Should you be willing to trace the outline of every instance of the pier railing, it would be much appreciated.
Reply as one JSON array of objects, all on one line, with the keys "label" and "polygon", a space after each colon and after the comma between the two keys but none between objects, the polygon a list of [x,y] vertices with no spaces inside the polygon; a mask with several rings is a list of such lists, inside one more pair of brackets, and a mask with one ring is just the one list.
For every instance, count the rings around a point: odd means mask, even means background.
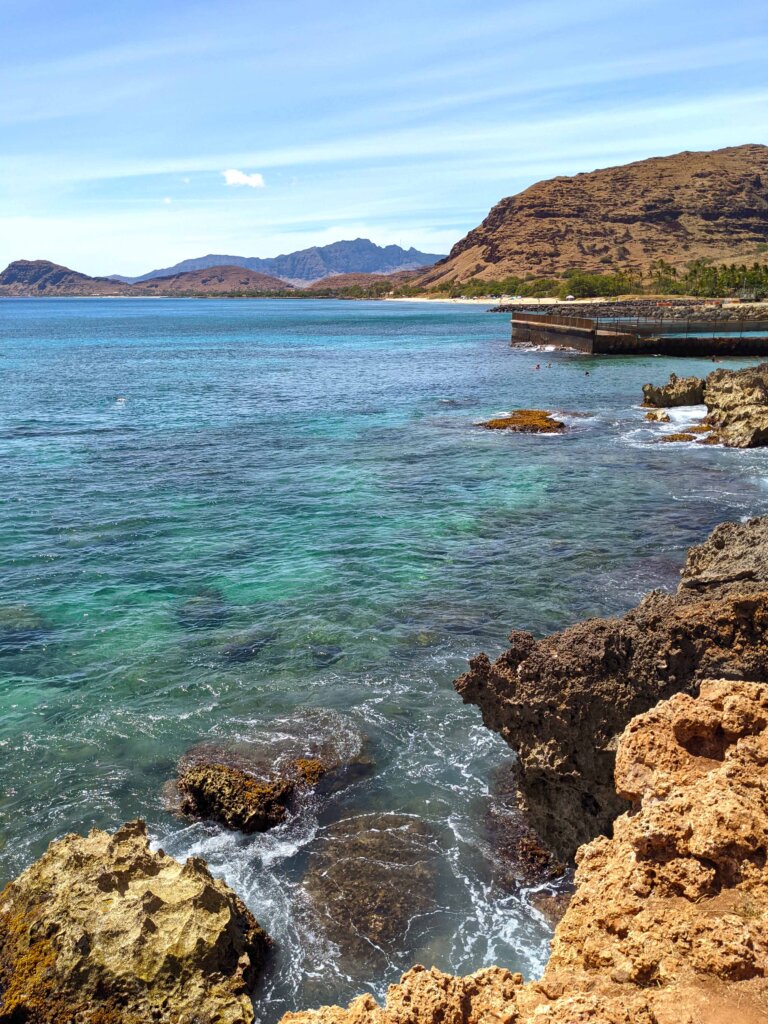
[{"label": "pier railing", "polygon": [[737,320],[713,320],[610,316],[592,318],[521,312],[512,314],[513,325],[516,319],[527,323],[562,327],[594,332],[605,331],[649,337],[673,334],[684,336],[707,334],[722,334],[731,337],[764,332],[768,334],[768,320],[741,319]]}]

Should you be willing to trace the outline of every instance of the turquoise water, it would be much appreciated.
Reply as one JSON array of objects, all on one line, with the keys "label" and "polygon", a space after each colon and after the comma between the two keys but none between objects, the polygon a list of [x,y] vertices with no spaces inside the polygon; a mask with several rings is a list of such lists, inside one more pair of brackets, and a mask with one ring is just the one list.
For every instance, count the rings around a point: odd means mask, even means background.
[{"label": "turquoise water", "polygon": [[[0,498],[0,773],[0,882],[7,881],[63,833],[145,816],[155,839],[176,856],[200,853],[235,886],[280,945],[259,997],[259,1016],[270,1021],[286,1009],[346,998],[367,987],[378,993],[414,959],[465,972],[495,961],[534,974],[546,958],[550,930],[527,892],[500,888],[485,824],[491,777],[511,753],[453,693],[451,682],[478,649],[496,655],[512,625],[543,633],[589,615],[622,611],[653,585],[673,585],[686,548],[722,520],[768,511],[768,464],[765,453],[656,444],[665,427],[645,424],[638,405],[644,381],[712,370],[707,360],[606,359],[511,350],[508,318],[471,306],[444,304],[158,300],[0,300],[0,452],[4,484]],[[179,821],[163,808],[162,789],[181,754],[200,741],[269,737],[287,715],[330,708],[342,724],[367,734],[374,772],[272,834],[246,838]],[[331,820],[374,810],[409,813],[431,824],[440,865],[439,906],[375,971],[349,964],[307,924],[303,871]],[[572,429],[561,438],[480,431],[476,421],[518,406],[546,407],[562,413]]]}]

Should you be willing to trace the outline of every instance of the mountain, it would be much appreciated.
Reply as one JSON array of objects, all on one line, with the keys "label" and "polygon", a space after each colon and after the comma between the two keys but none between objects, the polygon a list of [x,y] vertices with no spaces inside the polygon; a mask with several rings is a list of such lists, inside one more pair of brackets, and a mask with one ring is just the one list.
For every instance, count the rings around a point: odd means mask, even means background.
[{"label": "mountain", "polygon": [[266,292],[291,289],[291,285],[278,278],[237,266],[222,266],[187,272],[128,285],[131,294],[147,295],[156,294],[164,295],[183,294],[223,294],[243,292]]},{"label": "mountain", "polygon": [[768,261],[768,146],[746,145],[709,152],[687,152],[540,182],[494,206],[485,220],[452,248],[451,253],[419,279],[425,287],[449,280],[463,281],[472,277],[497,278],[509,275],[559,276],[572,268],[595,272],[617,269],[645,270],[654,261],[662,259],[678,267],[702,258],[718,263]]},{"label": "mountain", "polygon": [[404,285],[421,276],[419,270],[407,270],[394,272],[389,274],[375,273],[354,273],[331,275],[307,285],[303,291],[324,294],[355,288],[370,289],[379,286],[394,288]]},{"label": "mountain", "polygon": [[237,266],[278,277],[285,281],[301,286],[331,275],[351,273],[364,273],[383,274],[426,267],[443,258],[441,254],[424,253],[412,248],[404,249],[396,245],[381,247],[366,239],[358,239],[351,241],[342,241],[319,247],[317,246],[272,258],[244,257],[225,255],[211,255],[183,261],[172,267],[155,270],[135,278],[113,275],[112,280],[127,283],[132,283],[220,266]]},{"label": "mountain", "polygon": [[47,261],[31,261],[21,260],[10,264],[0,275],[0,296],[91,296],[200,295],[267,292],[290,289],[291,285],[277,278],[238,267],[227,266],[175,275],[157,280],[133,284],[83,274]]},{"label": "mountain", "polygon": [[0,295],[22,296],[39,295],[65,296],[78,295],[84,296],[125,294],[129,293],[127,287],[107,278],[91,277],[45,260],[30,261],[20,260],[10,264],[0,275]]}]

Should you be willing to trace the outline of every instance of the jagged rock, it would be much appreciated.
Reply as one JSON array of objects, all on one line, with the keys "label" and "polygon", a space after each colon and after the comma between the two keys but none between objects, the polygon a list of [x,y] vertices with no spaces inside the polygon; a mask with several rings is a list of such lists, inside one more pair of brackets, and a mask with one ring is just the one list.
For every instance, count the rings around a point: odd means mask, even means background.
[{"label": "jagged rock", "polygon": [[543,410],[535,410],[523,409],[514,411],[508,415],[492,419],[481,424],[484,428],[494,430],[507,430],[515,432],[534,433],[559,433],[565,431],[565,424]]},{"label": "jagged rock", "polygon": [[718,370],[707,376],[705,384],[705,400],[708,409],[707,422],[715,428],[722,443],[729,447],[748,448],[768,445],[768,362],[757,366],[738,371]]},{"label": "jagged rock", "polygon": [[665,443],[673,443],[696,442],[696,436],[691,432],[687,431],[685,432],[677,432],[660,436],[659,441]]},{"label": "jagged rock", "polygon": [[181,812],[192,817],[214,820],[230,828],[249,833],[266,831],[285,820],[289,801],[295,785],[286,779],[260,780],[234,767],[215,763],[190,765],[180,773],[177,784],[181,798],[180,807]]},{"label": "jagged rock", "polygon": [[760,684],[723,680],[703,682],[698,700],[681,693],[631,722],[618,745],[616,782],[633,809],[616,822],[613,840],[600,836],[579,852],[575,893],[555,935],[550,959],[542,979],[524,985],[521,976],[494,966],[462,979],[417,966],[390,988],[383,1008],[369,995],[359,997],[346,1009],[334,1007],[285,1015],[281,1024],[754,1024],[765,1020],[768,998],[768,690]]},{"label": "jagged rock", "polygon": [[192,748],[181,760],[177,779],[166,787],[166,802],[170,810],[197,818],[214,820],[227,827],[249,833],[265,831],[285,821],[289,814],[299,809],[312,793],[327,794],[343,787],[370,770],[371,764],[364,752],[365,738],[348,719],[333,712],[309,711],[272,722],[269,730],[248,740],[219,743],[203,743]]},{"label": "jagged rock", "polygon": [[668,383],[659,387],[649,384],[643,385],[643,405],[658,408],[665,408],[696,405],[704,404],[704,381],[694,376],[683,378],[679,378],[672,372]]},{"label": "jagged rock", "polygon": [[667,412],[663,409],[652,409],[646,412],[644,419],[648,422],[652,422],[669,423],[671,418]]},{"label": "jagged rock", "polygon": [[612,787],[616,741],[629,719],[679,691],[696,693],[701,679],[719,676],[768,681],[768,516],[745,523],[725,524],[716,529],[705,544],[690,551],[677,593],[652,592],[622,618],[588,620],[539,641],[519,630],[510,634],[510,647],[493,665],[484,653],[471,660],[470,670],[454,684],[465,701],[479,706],[486,726],[497,731],[516,751],[519,807],[542,840],[562,858],[571,858],[580,844],[610,829],[613,819],[627,807]]},{"label": "jagged rock", "polygon": [[214,880],[199,857],[180,864],[160,850],[151,852],[143,821],[123,825],[113,836],[95,829],[85,838],[71,834],[51,844],[46,853],[0,893],[0,1021],[4,1024],[154,1024],[250,1024],[254,1017],[249,994],[269,949],[269,939],[243,903],[222,881]]},{"label": "jagged rock", "polygon": [[303,885],[311,906],[313,919],[324,935],[339,947],[349,969],[366,966],[370,969],[386,969],[388,958],[402,952],[404,938],[416,920],[437,909],[435,836],[426,822],[408,815],[388,813],[359,815],[336,822],[320,835],[310,857]]}]

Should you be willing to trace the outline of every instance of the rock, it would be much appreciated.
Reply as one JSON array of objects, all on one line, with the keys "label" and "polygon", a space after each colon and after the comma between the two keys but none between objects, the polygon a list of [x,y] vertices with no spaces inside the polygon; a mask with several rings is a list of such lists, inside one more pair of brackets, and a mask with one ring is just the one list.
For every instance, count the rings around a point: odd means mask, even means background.
[{"label": "rock", "polygon": [[673,443],[692,442],[696,441],[696,436],[690,432],[677,432],[669,434],[663,435],[658,439],[661,443]]},{"label": "rock", "polygon": [[30,644],[40,642],[46,634],[46,625],[42,617],[24,604],[0,606],[0,653],[14,653]]},{"label": "rock", "polygon": [[209,819],[245,833],[263,832],[285,821],[289,801],[295,787],[289,780],[278,778],[262,781],[236,768],[216,763],[192,764],[180,773],[177,784],[180,795],[180,809],[183,814],[202,819]]},{"label": "rock", "polygon": [[315,794],[327,795],[349,784],[372,769],[364,750],[365,738],[349,719],[329,711],[309,711],[270,723],[269,730],[245,740],[219,743],[203,743],[191,748],[181,760],[177,779],[166,787],[166,802],[170,810],[197,818],[213,820],[227,827],[249,833],[265,831],[280,824],[297,811]]},{"label": "rock", "polygon": [[566,428],[564,423],[554,418],[544,410],[529,410],[523,409],[514,411],[506,416],[492,419],[481,424],[484,428],[494,430],[508,430],[516,432],[533,433],[559,433],[564,432]]},{"label": "rock", "polygon": [[644,419],[648,422],[670,423],[671,419],[668,413],[663,409],[652,409],[646,412]]},{"label": "rock", "polygon": [[254,1019],[249,993],[265,960],[271,942],[240,899],[222,881],[214,880],[199,857],[180,864],[160,850],[151,852],[143,821],[124,825],[113,835],[95,829],[85,838],[71,835],[51,844],[46,853],[0,894],[0,1021],[7,1024],[165,1024],[196,1021],[200,1024],[249,1024]]},{"label": "rock", "polygon": [[190,630],[197,630],[213,628],[223,625],[229,616],[230,610],[225,603],[223,597],[219,591],[211,588],[187,599],[177,611],[177,618],[181,626]]},{"label": "rock", "polygon": [[351,967],[385,970],[390,958],[402,952],[405,937],[417,919],[437,910],[435,839],[430,827],[418,818],[393,813],[359,815],[341,820],[324,830],[310,856],[303,886],[313,909],[313,917],[326,937],[339,946],[345,960],[353,962]]},{"label": "rock", "polygon": [[704,400],[704,381],[694,376],[683,378],[679,378],[672,372],[668,383],[660,387],[649,384],[643,385],[643,404],[650,407],[663,408],[698,405],[703,404]]},{"label": "rock", "polygon": [[698,699],[680,693],[630,723],[618,745],[616,780],[632,811],[617,820],[613,838],[599,837],[579,851],[575,893],[556,930],[550,959],[542,978],[524,985],[521,976],[495,966],[462,978],[417,966],[389,989],[383,1008],[368,994],[353,1001],[349,1008],[331,1007],[285,1015],[280,1024],[727,1024],[756,1024],[765,1020],[768,998],[768,689],[759,684],[728,680],[703,681]]},{"label": "rock", "polygon": [[728,447],[749,448],[768,445],[768,362],[739,371],[716,370],[706,378],[705,391],[705,400],[708,410],[707,423],[714,427],[722,442]]},{"label": "rock", "polygon": [[652,592],[622,618],[592,619],[540,640],[520,630],[509,635],[510,647],[493,665],[483,653],[470,661],[470,670],[454,684],[466,702],[478,705],[486,725],[500,734],[518,754],[518,803],[544,844],[565,860],[572,858],[578,846],[600,833],[609,832],[613,819],[626,808],[626,802],[615,793],[612,782],[617,738],[631,718],[679,691],[696,693],[701,679],[724,676],[759,681],[768,681],[768,516],[745,523],[723,524],[703,546],[691,549],[677,593]]}]

